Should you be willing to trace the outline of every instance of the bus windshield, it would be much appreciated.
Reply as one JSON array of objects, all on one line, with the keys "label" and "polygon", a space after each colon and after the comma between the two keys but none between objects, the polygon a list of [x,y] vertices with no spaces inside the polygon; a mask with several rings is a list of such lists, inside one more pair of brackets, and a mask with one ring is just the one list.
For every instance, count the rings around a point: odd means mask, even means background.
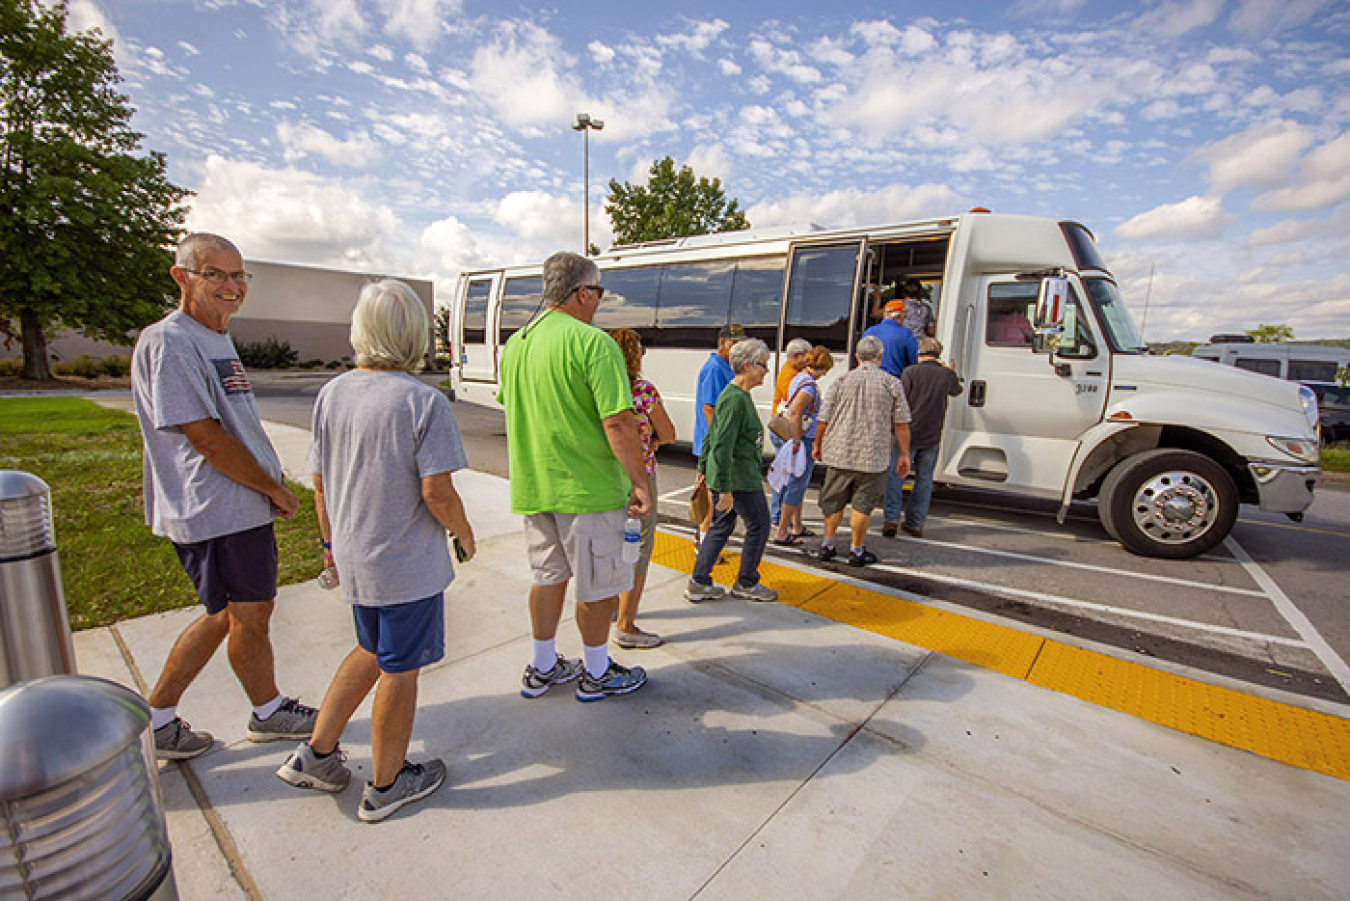
[{"label": "bus windshield", "polygon": [[1114,282],[1105,278],[1085,278],[1083,284],[1091,303],[1105,331],[1112,350],[1117,353],[1134,354],[1144,354],[1148,352]]}]

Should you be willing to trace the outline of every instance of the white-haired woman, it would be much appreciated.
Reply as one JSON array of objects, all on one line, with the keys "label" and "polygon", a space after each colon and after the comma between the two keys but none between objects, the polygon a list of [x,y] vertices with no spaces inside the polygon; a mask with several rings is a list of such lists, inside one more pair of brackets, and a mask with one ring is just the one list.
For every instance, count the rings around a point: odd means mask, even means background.
[{"label": "white-haired woman", "polygon": [[444,592],[454,577],[446,531],[457,537],[464,561],[475,555],[475,538],[450,474],[467,466],[457,426],[445,395],[412,376],[421,369],[428,349],[430,322],[423,302],[402,281],[384,280],[364,286],[354,312],[350,335],[358,368],[331,380],[318,394],[313,415],[310,461],[326,561],[336,567],[344,597],[353,607],[357,644],[336,671],[313,733],[278,771],[279,778],[300,787],[340,792],[351,778],[338,745],[345,724],[373,687],[376,693],[372,714],[373,777],[364,789],[357,816],[367,822],[382,820],[406,804],[431,795],[445,779],[445,765],[437,758],[416,765],[405,759],[416,710],[418,673],[444,656]]},{"label": "white-haired woman", "polygon": [[734,528],[738,514],[746,521],[739,574],[731,589],[732,596],[758,601],[776,601],[777,593],[761,583],[758,569],[770,533],[769,509],[764,495],[761,472],[763,427],[750,392],[764,381],[768,368],[769,351],[763,340],[749,339],[733,345],[727,358],[735,375],[717,401],[698,465],[700,478],[705,480],[714,497],[714,522],[699,545],[695,568],[684,595],[692,602],[721,599],[726,591],[712,583],[711,572]]}]

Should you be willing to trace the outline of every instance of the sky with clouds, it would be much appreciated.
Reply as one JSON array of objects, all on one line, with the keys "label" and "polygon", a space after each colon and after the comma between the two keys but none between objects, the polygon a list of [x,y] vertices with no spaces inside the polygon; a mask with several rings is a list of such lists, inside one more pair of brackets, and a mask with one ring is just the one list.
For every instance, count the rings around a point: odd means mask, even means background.
[{"label": "sky with clouds", "polygon": [[642,181],[653,160],[667,155],[721,181],[757,227],[809,223],[837,227],[953,214],[974,207],[1079,220],[1093,230],[1148,341],[1191,339],[1273,323],[1292,325],[1299,339],[1350,338],[1350,3],[1325,0],[1188,0],[1134,3],[1063,0],[981,2],[685,0],[670,5],[583,0],[545,5],[496,0],[69,0],[70,24],[109,36],[146,147],[166,153],[172,181],[195,192],[189,226],[234,237],[247,257],[434,278],[444,298],[460,269],[539,260],[556,249],[582,249],[583,137],[569,127],[581,110],[606,123],[590,136],[591,237],[603,248],[611,237],[602,206],[607,180]]}]

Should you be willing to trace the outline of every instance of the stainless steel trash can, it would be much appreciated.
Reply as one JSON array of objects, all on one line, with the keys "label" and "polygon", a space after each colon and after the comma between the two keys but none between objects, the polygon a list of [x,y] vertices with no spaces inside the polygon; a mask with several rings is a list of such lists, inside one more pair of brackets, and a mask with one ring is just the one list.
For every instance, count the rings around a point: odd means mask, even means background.
[{"label": "stainless steel trash can", "polygon": [[0,899],[177,899],[170,849],[159,790],[148,706],[136,693],[104,679],[60,675],[31,680],[0,690],[0,870]]},{"label": "stainless steel trash can", "polygon": [[61,580],[48,486],[39,477],[17,470],[0,470],[0,687],[46,675],[75,672],[75,659]]}]

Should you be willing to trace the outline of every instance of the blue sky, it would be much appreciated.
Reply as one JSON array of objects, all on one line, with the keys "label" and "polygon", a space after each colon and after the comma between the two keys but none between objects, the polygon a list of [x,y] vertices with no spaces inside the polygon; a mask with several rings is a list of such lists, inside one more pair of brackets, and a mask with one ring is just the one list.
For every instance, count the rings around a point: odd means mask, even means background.
[{"label": "blue sky", "polygon": [[582,246],[582,138],[568,127],[580,110],[606,122],[590,145],[591,240],[606,247],[610,229],[600,207],[608,179],[642,181],[652,160],[667,155],[721,181],[756,226],[812,223],[840,226],[948,215],[979,205],[999,211],[1076,218],[1094,231],[1127,297],[1149,340],[1190,339],[1272,323],[1290,324],[1299,339],[1350,337],[1350,3],[1319,0],[1191,0],[1129,4],[1076,0],[936,4],[903,2],[570,2],[551,5],[481,0],[70,0],[72,26],[98,26],[110,38],[147,147],[167,153],[172,180],[196,192],[189,226],[226,233],[251,257],[434,278],[444,298],[461,268],[536,261],[556,249]]}]

